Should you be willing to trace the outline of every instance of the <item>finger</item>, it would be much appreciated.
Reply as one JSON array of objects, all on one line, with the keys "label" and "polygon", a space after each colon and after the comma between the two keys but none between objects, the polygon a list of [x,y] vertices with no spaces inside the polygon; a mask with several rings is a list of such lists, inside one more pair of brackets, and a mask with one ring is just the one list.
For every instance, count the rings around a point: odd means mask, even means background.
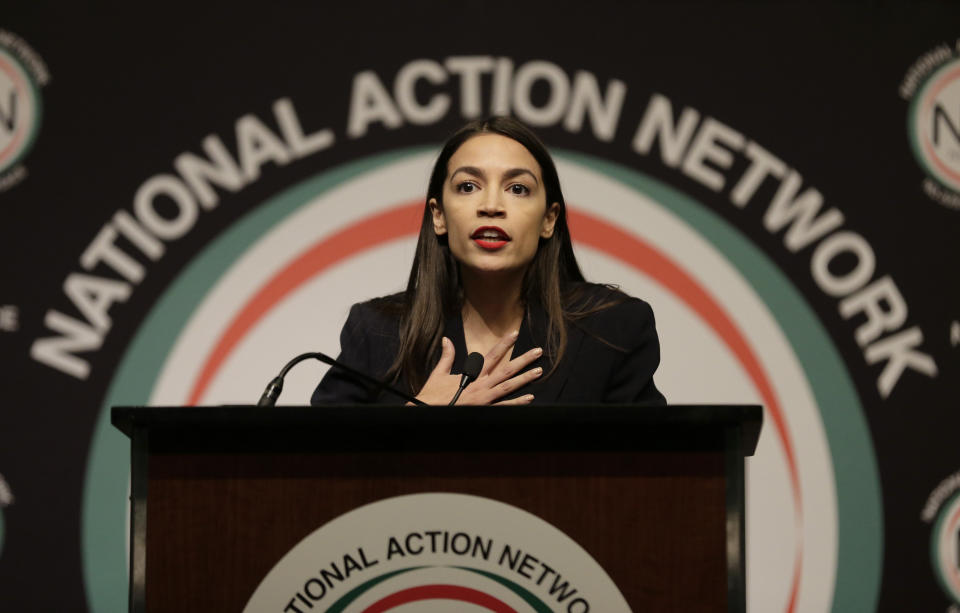
[{"label": "finger", "polygon": [[517,329],[501,338],[488,352],[484,357],[484,366],[480,374],[487,374],[495,368],[516,342],[519,334]]},{"label": "finger", "polygon": [[442,337],[441,342],[441,356],[433,372],[443,375],[449,375],[452,368],[455,355],[455,349],[452,342],[446,337]]},{"label": "finger", "polygon": [[504,381],[490,388],[496,393],[497,397],[501,397],[507,395],[520,388],[541,376],[543,372],[542,367],[536,367]]},{"label": "finger", "polygon": [[529,404],[533,401],[534,397],[531,393],[523,396],[513,399],[506,400],[495,403],[497,405],[522,405]]},{"label": "finger", "polygon": [[501,379],[507,379],[524,369],[538,359],[543,355],[543,349],[538,347],[528,351],[514,359],[503,362],[501,367],[497,372],[502,375]]}]

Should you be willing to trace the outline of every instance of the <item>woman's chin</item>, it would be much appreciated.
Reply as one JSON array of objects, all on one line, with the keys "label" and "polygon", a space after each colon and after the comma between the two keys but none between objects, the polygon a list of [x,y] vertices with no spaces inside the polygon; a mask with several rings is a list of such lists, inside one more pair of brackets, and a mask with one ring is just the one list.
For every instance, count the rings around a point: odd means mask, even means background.
[{"label": "woman's chin", "polygon": [[491,261],[484,259],[487,261],[477,261],[461,264],[461,269],[470,274],[486,276],[506,276],[523,273],[524,267],[501,261]]}]

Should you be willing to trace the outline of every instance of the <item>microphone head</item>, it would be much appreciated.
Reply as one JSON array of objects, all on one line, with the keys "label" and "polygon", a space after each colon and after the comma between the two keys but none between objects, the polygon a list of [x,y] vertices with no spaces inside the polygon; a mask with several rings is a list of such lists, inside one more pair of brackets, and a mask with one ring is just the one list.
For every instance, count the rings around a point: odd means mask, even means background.
[{"label": "microphone head", "polygon": [[471,380],[477,379],[483,367],[484,359],[480,353],[476,352],[471,352],[466,358],[464,362],[463,373],[465,375]]}]

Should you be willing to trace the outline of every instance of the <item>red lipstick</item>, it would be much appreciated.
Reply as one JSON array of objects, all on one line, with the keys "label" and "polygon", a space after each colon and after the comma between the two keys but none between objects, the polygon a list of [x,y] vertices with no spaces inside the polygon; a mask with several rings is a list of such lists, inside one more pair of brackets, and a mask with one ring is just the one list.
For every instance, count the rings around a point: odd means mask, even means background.
[{"label": "red lipstick", "polygon": [[496,250],[501,248],[508,243],[511,239],[507,232],[501,228],[494,226],[483,226],[476,229],[471,235],[471,239],[482,248],[486,250]]}]

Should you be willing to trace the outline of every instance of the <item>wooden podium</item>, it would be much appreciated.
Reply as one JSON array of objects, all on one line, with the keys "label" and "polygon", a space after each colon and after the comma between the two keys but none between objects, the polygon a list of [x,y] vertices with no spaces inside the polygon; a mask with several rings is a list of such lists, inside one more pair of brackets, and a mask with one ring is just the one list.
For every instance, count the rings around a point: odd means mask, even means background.
[{"label": "wooden podium", "polygon": [[134,611],[241,611],[254,589],[280,558],[307,535],[330,520],[367,503],[398,495],[421,492],[455,492],[498,500],[533,513],[574,539],[605,569],[634,611],[745,611],[744,542],[744,457],[753,454],[763,418],[760,406],[597,406],[467,407],[383,407],[373,406],[307,407],[115,407],[111,422],[130,437],[132,446],[130,609]]}]

